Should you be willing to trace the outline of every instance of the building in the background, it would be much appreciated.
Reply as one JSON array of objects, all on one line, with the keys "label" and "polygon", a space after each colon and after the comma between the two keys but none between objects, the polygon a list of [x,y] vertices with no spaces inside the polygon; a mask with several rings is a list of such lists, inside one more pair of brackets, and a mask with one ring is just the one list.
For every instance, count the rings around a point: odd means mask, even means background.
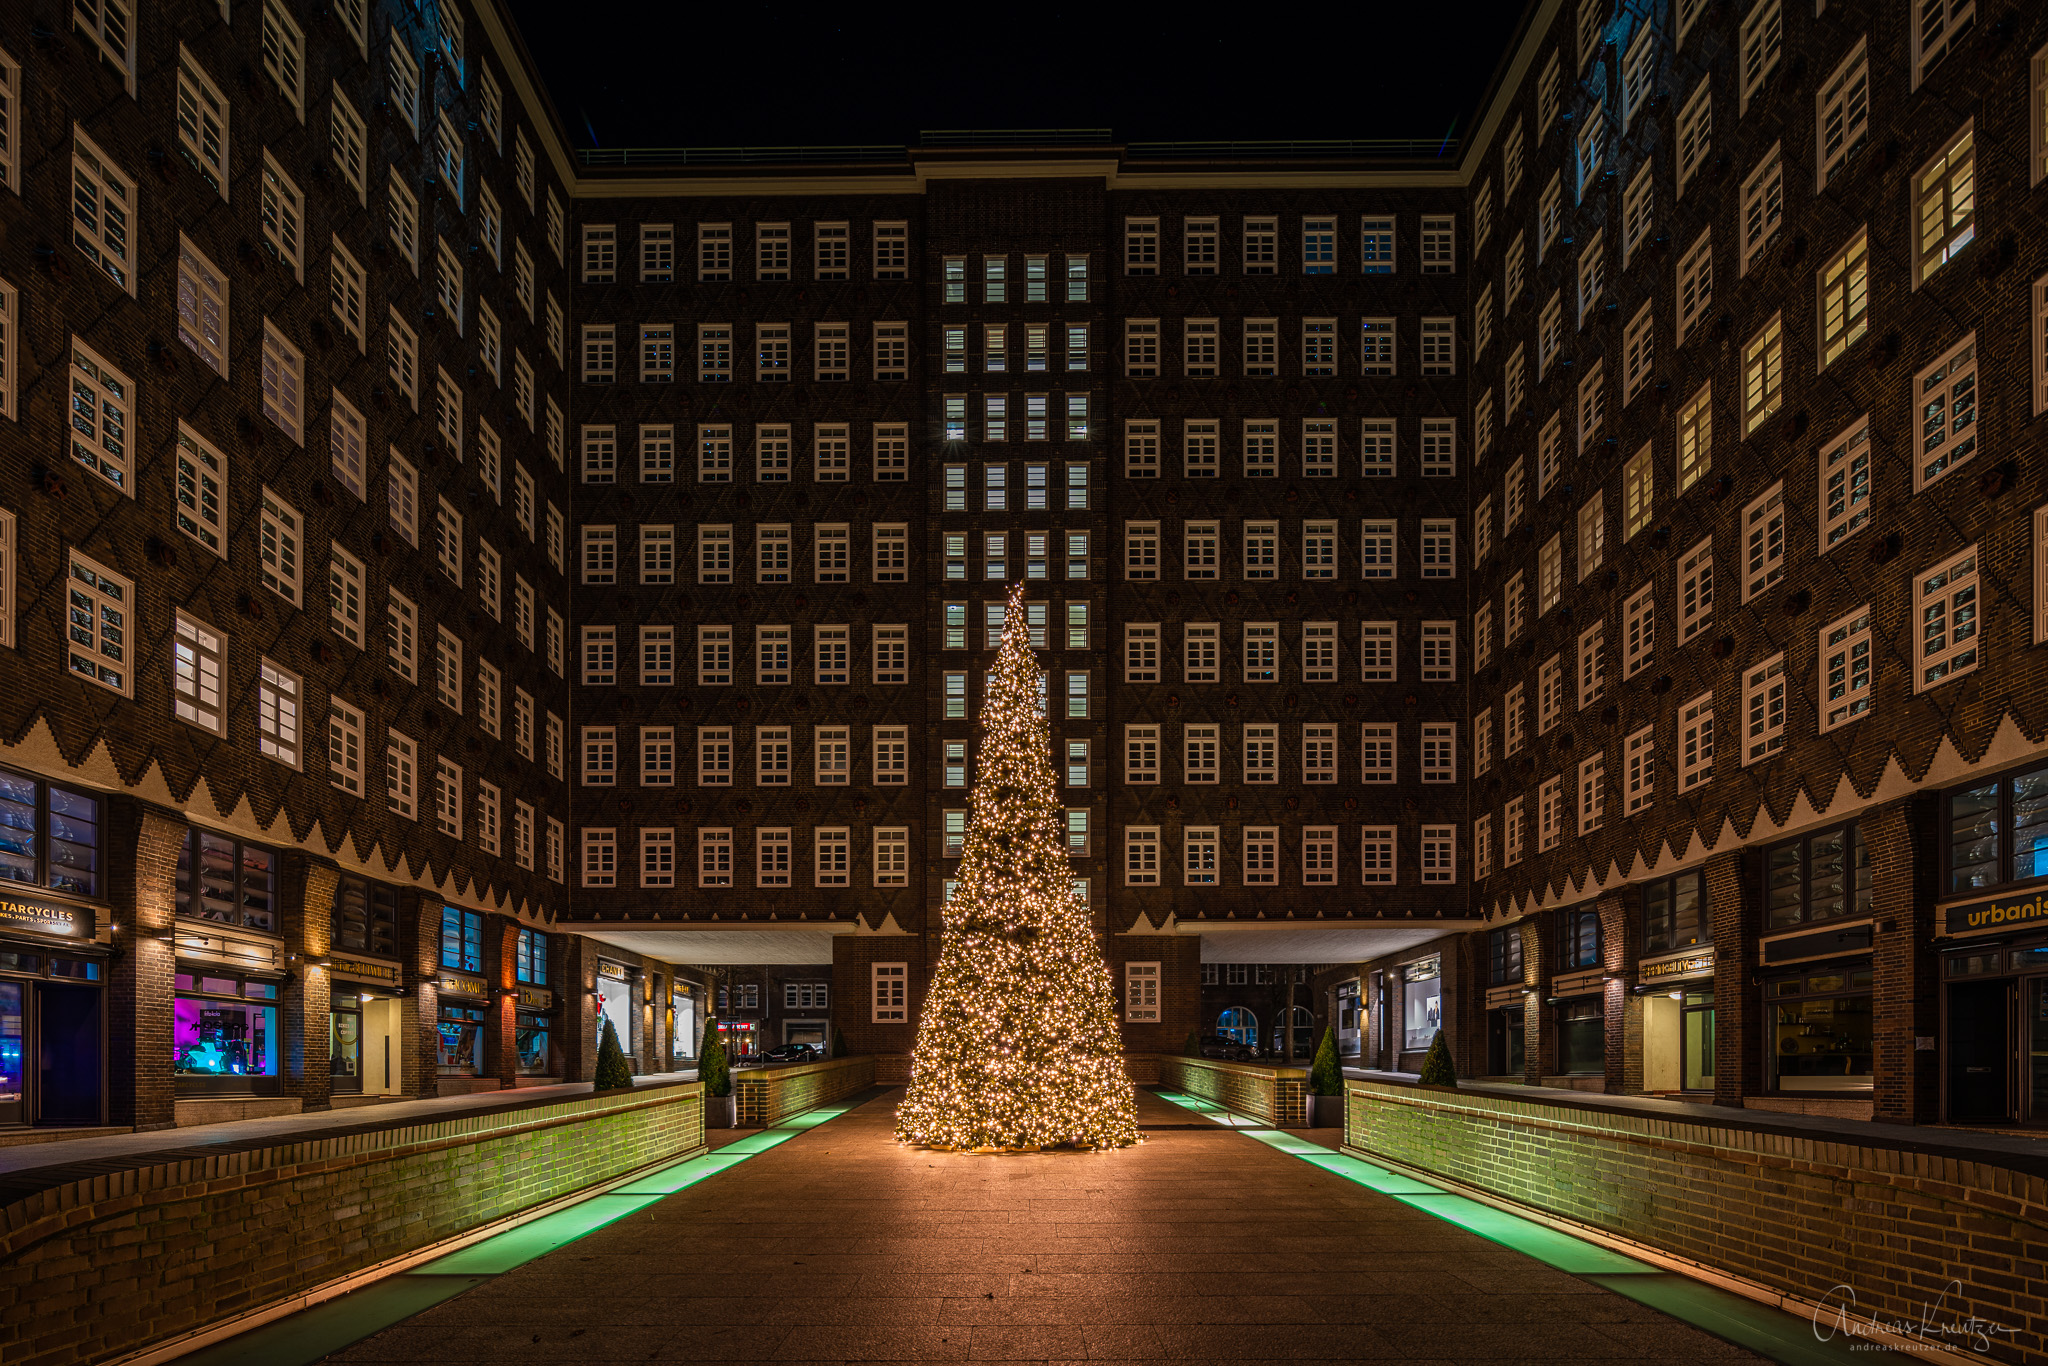
[{"label": "building in the background", "polygon": [[757,1051],[837,1025],[853,1050],[907,1059],[973,780],[974,719],[1009,584],[1028,586],[1075,872],[1123,989],[1127,1048],[1176,1051],[1197,1027],[1272,1041],[1281,1006],[1205,999],[1204,961],[1319,964],[1297,1003],[1370,1065],[1411,1069],[1441,1028],[1467,1074],[1905,1120],[2032,1123],[2048,1117],[2048,1080],[2029,1064],[2044,1001],[2044,676],[2048,511],[2029,432],[2048,403],[2042,215],[2048,16],[1943,7],[1536,3],[1463,143],[1231,149],[988,136],[810,163],[573,151],[499,6],[179,1],[1,36],[0,463],[0,829],[0,1040],[0,1123],[159,1124],[592,1074],[600,1019],[646,1072],[689,1062],[713,1007],[703,963],[759,1004],[717,1013]]}]

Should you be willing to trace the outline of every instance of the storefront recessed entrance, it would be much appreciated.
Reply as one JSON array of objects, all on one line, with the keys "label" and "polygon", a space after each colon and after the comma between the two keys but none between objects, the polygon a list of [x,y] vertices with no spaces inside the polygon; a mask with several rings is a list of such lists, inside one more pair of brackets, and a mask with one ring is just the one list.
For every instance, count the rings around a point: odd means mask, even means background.
[{"label": "storefront recessed entrance", "polygon": [[2038,940],[2016,944],[1987,945],[1949,954],[1944,960],[1945,1118],[1953,1123],[2048,1125],[2048,942]]}]

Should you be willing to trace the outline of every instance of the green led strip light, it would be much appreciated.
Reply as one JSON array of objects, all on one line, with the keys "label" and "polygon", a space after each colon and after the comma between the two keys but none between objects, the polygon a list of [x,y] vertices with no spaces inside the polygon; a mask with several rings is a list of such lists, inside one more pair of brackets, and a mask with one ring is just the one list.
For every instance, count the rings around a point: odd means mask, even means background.
[{"label": "green led strip light", "polygon": [[1794,1314],[1654,1266],[1583,1239],[1266,1125],[1199,1097],[1159,1089],[1158,1097],[1338,1176],[1638,1302],[1788,1366],[1838,1366],[1907,1361],[1903,1355],[1866,1344],[1857,1351],[1843,1335],[1826,1342],[1815,1339],[1811,1324]]},{"label": "green led strip light", "polygon": [[306,1310],[285,1317],[178,1359],[178,1366],[304,1366],[451,1299],[495,1277],[555,1251],[633,1213],[718,1174],[849,1111],[870,1097],[864,1094],[843,1103],[821,1106],[702,1155],[673,1163],[571,1205]]}]

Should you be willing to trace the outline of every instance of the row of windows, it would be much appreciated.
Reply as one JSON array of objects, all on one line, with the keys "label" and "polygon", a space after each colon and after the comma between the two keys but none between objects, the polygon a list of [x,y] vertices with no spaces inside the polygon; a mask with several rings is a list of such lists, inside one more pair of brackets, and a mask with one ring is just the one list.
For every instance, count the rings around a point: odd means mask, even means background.
[{"label": "row of windows", "polygon": [[[1426,417],[1413,420],[1413,471],[1425,477],[1450,477],[1457,472],[1458,418]],[[1410,420],[1370,416],[1357,422],[1358,473],[1367,478],[1396,476],[1401,464],[1399,431]],[[1282,428],[1294,426],[1271,418],[1243,418],[1233,434],[1239,439],[1244,477],[1279,477],[1282,466]],[[1301,477],[1336,477],[1339,473],[1343,424],[1334,418],[1300,418],[1298,431]],[[1222,470],[1222,421],[1196,417],[1180,421],[1181,474],[1189,479],[1216,478]],[[1166,425],[1157,419],[1130,419],[1124,423],[1124,471],[1126,478],[1158,478],[1162,470]]]},{"label": "row of windows", "polygon": [[[639,223],[637,227],[637,278],[641,283],[671,283],[694,276],[699,282],[722,282],[740,278],[734,222],[701,222],[695,225],[694,269],[689,254],[689,226],[684,226],[682,275],[678,275],[678,226],[673,223]],[[751,278],[764,281],[793,279],[792,266],[801,254],[794,231],[802,225],[810,229],[810,279],[841,280],[853,278],[855,255],[852,222],[843,220],[796,225],[786,221],[753,223]],[[878,280],[905,280],[911,275],[908,220],[875,220],[867,225],[866,277]],[[583,225],[581,275],[584,283],[610,283],[621,279],[622,253],[629,245],[618,223]],[[1047,256],[1027,257],[1036,264],[1042,299]],[[1085,292],[1085,256],[1080,278]]]},{"label": "row of windows", "polygon": [[[1254,723],[1228,728],[1212,722],[1181,725],[1180,783],[1218,784],[1227,758],[1223,734],[1233,732],[1242,764],[1229,764],[1245,784],[1277,784],[1281,778],[1281,725]],[[851,724],[823,724],[810,727],[811,783],[819,787],[850,786],[858,769],[864,766],[874,787],[909,785],[909,726],[880,724],[869,728],[869,764],[859,765]],[[695,784],[708,787],[732,786],[745,775],[747,745],[744,726],[714,725],[694,729]],[[804,728],[788,725],[753,726],[751,781],[761,787],[792,787],[803,765],[800,742]],[[677,753],[689,733],[666,725],[639,727],[639,783],[643,786],[677,786],[679,762],[687,765],[691,756]],[[1358,728],[1358,781],[1369,786],[1400,781],[1400,725],[1368,722]],[[1458,781],[1458,730],[1456,723],[1423,723],[1412,758],[1421,782],[1448,784]],[[1300,782],[1332,786],[1339,781],[1340,725],[1308,722],[1299,727]],[[615,786],[621,781],[622,728],[610,725],[581,728],[581,784],[594,787]],[[1158,784],[1162,779],[1163,728],[1159,724],[1126,725],[1121,764],[1122,782],[1133,785]],[[1096,782],[1093,747],[1088,740],[1064,740],[1061,765],[1064,787],[1085,789]],[[971,784],[972,744],[962,741],[940,741],[943,787],[964,788]]]},{"label": "row of windows", "polygon": [[1382,887],[1401,884],[1448,885],[1458,882],[1456,826],[1421,825],[1412,869],[1403,871],[1397,826],[1359,826],[1355,868],[1344,867],[1340,826],[1302,826],[1290,867],[1284,867],[1278,826],[1242,826],[1238,832],[1235,867],[1228,866],[1223,828],[1216,826],[1182,826],[1180,833],[1180,874],[1175,877],[1159,826],[1127,826],[1124,830],[1124,886],[1178,885],[1204,888],[1224,885],[1273,886],[1296,879],[1304,886],[1356,885]]},{"label": "row of windows", "polygon": [[[583,324],[580,374],[585,384],[612,384],[620,378],[621,343],[636,347],[628,362],[636,362],[639,383],[668,384],[677,381],[677,326],[671,323],[645,323],[622,338],[616,324]],[[686,353],[684,374],[694,373],[698,383],[729,383],[735,378],[735,326],[729,323],[696,324],[694,363]],[[792,323],[754,323],[752,378],[763,383],[788,382],[796,372],[792,347]],[[813,324],[811,377],[818,382],[847,382],[852,375],[851,324],[829,320]],[[909,379],[910,357],[909,323],[887,319],[872,323],[870,354],[873,380],[900,381]],[[1067,368],[1086,370],[1086,328],[1081,327],[1078,352],[1070,340],[1069,357],[1079,356],[1082,363]],[[1044,370],[1043,327],[1025,331],[1040,338],[1035,354],[1041,362],[1030,369]],[[737,373],[746,374],[749,367],[740,365]]]},{"label": "row of windows", "polygon": [[[1238,577],[1248,580],[1275,580],[1282,576],[1283,559],[1279,521],[1247,520],[1240,524]],[[1358,576],[1366,581],[1399,579],[1401,554],[1398,519],[1367,519],[1360,522]],[[1341,538],[1337,519],[1312,519],[1301,522],[1299,576],[1311,580],[1335,580],[1340,577]],[[1457,577],[1457,522],[1448,518],[1424,518],[1419,521],[1415,567],[1422,579],[1449,579]],[[1220,521],[1189,520],[1182,523],[1182,577],[1191,580],[1217,578],[1223,557]],[[1162,577],[1161,522],[1148,520],[1125,522],[1124,578],[1133,581],[1153,581]]]},{"label": "row of windows", "polygon": [[[1087,302],[1090,267],[1088,254],[982,253],[944,256],[941,265],[944,303],[986,302],[990,303]],[[792,266],[803,255],[795,233],[809,226],[812,279],[848,279],[853,258],[850,221],[829,221],[800,225],[783,221],[752,223],[751,278],[764,281],[796,279]],[[1282,271],[1279,216],[1246,214],[1233,224],[1239,267],[1244,275],[1275,275]],[[726,221],[695,224],[695,279],[706,283],[734,280],[745,257],[744,244],[736,252],[736,224]],[[1308,275],[1336,274],[1339,269],[1338,215],[1310,215],[1300,219],[1298,271]],[[1222,218],[1216,215],[1180,217],[1181,272],[1190,275],[1218,274]],[[638,279],[644,283],[668,283],[676,280],[676,224],[644,223],[638,226]],[[1369,213],[1358,220],[1358,272],[1388,275],[1396,271],[1396,216]],[[583,229],[582,279],[587,283],[613,282],[620,277],[622,237],[618,224],[588,224]],[[906,279],[909,275],[908,222],[876,220],[869,227],[873,279]],[[1157,275],[1161,265],[1159,217],[1127,217],[1124,235],[1124,271],[1130,275]],[[1455,215],[1424,215],[1420,222],[1420,268],[1423,273],[1451,273],[1455,268]]]}]

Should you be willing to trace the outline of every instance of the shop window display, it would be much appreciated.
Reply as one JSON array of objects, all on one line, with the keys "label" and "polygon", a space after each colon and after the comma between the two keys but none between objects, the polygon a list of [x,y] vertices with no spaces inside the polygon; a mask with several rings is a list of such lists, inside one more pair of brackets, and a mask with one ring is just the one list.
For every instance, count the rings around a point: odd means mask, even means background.
[{"label": "shop window display", "polygon": [[1819,970],[1767,981],[1764,991],[1770,1012],[1769,1039],[1772,1090],[1784,1091],[1839,1091],[1871,1088],[1873,1080],[1873,971],[1868,967]]},{"label": "shop window display", "polygon": [[195,969],[176,973],[173,1019],[174,1074],[181,1078],[234,1080],[276,1079],[279,1074],[278,983]]}]

